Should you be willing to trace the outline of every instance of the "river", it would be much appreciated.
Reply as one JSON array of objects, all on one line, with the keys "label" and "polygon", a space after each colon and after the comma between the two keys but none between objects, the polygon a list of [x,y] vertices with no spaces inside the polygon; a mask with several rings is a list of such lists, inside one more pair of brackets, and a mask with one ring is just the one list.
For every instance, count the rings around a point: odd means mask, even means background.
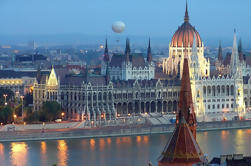
[{"label": "river", "polygon": [[[0,166],[10,166],[14,165],[19,166],[51,166],[56,163],[59,166],[145,166],[150,158],[154,165],[157,165],[157,160],[169,138],[170,138],[171,134],[155,134],[148,136],[113,137],[89,139],[75,139],[59,140],[39,141],[17,142],[0,143]],[[197,133],[197,140],[203,152],[208,155],[210,160],[213,156],[218,156],[221,154],[239,153],[251,156],[251,129],[241,129],[237,130],[222,130]]]}]

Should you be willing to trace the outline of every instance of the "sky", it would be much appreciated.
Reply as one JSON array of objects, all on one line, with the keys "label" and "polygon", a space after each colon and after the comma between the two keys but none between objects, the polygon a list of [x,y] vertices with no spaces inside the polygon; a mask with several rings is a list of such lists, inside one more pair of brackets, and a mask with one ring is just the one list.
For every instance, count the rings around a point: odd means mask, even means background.
[{"label": "sky", "polygon": [[[0,36],[6,36],[53,35],[78,34],[83,34],[93,36],[97,36],[101,35],[112,36],[117,35],[112,32],[111,27],[113,22],[120,20],[126,24],[126,28],[122,35],[132,36],[167,37],[170,41],[172,35],[183,22],[185,7],[185,0],[0,0]],[[209,41],[214,40],[218,42],[220,39],[224,45],[224,40],[230,40],[233,36],[233,28],[237,29],[238,36],[242,38],[244,44],[251,42],[251,0],[188,0],[188,6],[191,25],[195,26],[203,41]]]}]

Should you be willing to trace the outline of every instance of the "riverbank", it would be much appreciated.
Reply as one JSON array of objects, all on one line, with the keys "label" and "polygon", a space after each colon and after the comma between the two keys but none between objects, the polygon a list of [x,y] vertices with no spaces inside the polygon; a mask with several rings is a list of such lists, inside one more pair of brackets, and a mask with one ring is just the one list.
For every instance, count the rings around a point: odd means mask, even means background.
[{"label": "riverbank", "polygon": [[[36,130],[18,131],[0,132],[0,142],[8,142],[31,141],[49,140],[60,139],[64,139],[87,138],[109,137],[124,136],[145,135],[158,134],[169,133],[174,130],[174,126],[172,123],[167,125],[158,125],[154,126],[150,125],[136,125],[121,127],[104,127],[100,128],[82,129],[56,129]],[[244,129],[251,128],[251,119],[246,121],[235,121],[213,122],[208,122],[198,123],[197,132],[203,131],[219,130],[240,129]]]}]

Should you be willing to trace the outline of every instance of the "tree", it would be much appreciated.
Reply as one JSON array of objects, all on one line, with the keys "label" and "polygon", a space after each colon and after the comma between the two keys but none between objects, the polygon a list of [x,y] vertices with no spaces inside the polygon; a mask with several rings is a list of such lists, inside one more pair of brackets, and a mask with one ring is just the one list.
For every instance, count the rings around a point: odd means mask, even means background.
[{"label": "tree", "polygon": [[1,106],[0,109],[0,122],[5,124],[8,123],[12,122],[13,120],[13,111],[10,106],[3,106],[5,107]]},{"label": "tree", "polygon": [[24,97],[24,105],[26,108],[29,104],[33,104],[33,93],[27,93]]},{"label": "tree", "polygon": [[6,101],[7,101],[15,96],[14,95],[14,94],[12,90],[6,88],[2,88],[1,86],[0,91],[0,105],[4,105],[5,99],[3,95],[6,94],[7,94]]},{"label": "tree", "polygon": [[60,117],[61,111],[61,107],[59,103],[55,101],[47,101],[43,103],[42,110],[40,110],[40,115],[39,120],[42,121],[51,121],[55,120]]}]

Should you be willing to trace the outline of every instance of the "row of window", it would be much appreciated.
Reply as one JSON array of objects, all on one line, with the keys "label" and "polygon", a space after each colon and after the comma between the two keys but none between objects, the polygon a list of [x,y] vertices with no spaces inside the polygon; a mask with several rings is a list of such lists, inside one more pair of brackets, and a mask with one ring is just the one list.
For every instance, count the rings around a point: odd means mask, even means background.
[{"label": "row of window", "polygon": [[[216,106],[218,110],[219,109],[229,108],[229,104],[225,104],[227,105],[223,104],[219,105],[221,104],[214,105],[216,104],[209,105],[211,104],[207,105],[207,107],[209,110],[212,109],[216,109]],[[233,104],[231,104],[231,108],[233,108]]]},{"label": "row of window", "polygon": [[[220,99],[222,100],[218,99],[217,100],[215,99],[211,99],[213,100],[209,99],[207,100],[203,100],[204,104],[206,102],[212,102],[210,101],[214,102],[218,101],[217,102],[223,101],[221,102],[230,101],[229,99]],[[231,99],[231,101],[234,101],[234,99]]]},{"label": "row of window", "polygon": [[225,94],[225,92],[227,96],[232,95],[234,95],[234,87],[233,85],[229,86],[227,84],[226,88],[223,84],[220,88],[219,84],[217,87],[215,86],[210,87],[212,86],[205,87],[207,86],[203,86],[203,93],[204,95],[208,95],[209,97],[209,95],[216,96],[216,94]]}]

